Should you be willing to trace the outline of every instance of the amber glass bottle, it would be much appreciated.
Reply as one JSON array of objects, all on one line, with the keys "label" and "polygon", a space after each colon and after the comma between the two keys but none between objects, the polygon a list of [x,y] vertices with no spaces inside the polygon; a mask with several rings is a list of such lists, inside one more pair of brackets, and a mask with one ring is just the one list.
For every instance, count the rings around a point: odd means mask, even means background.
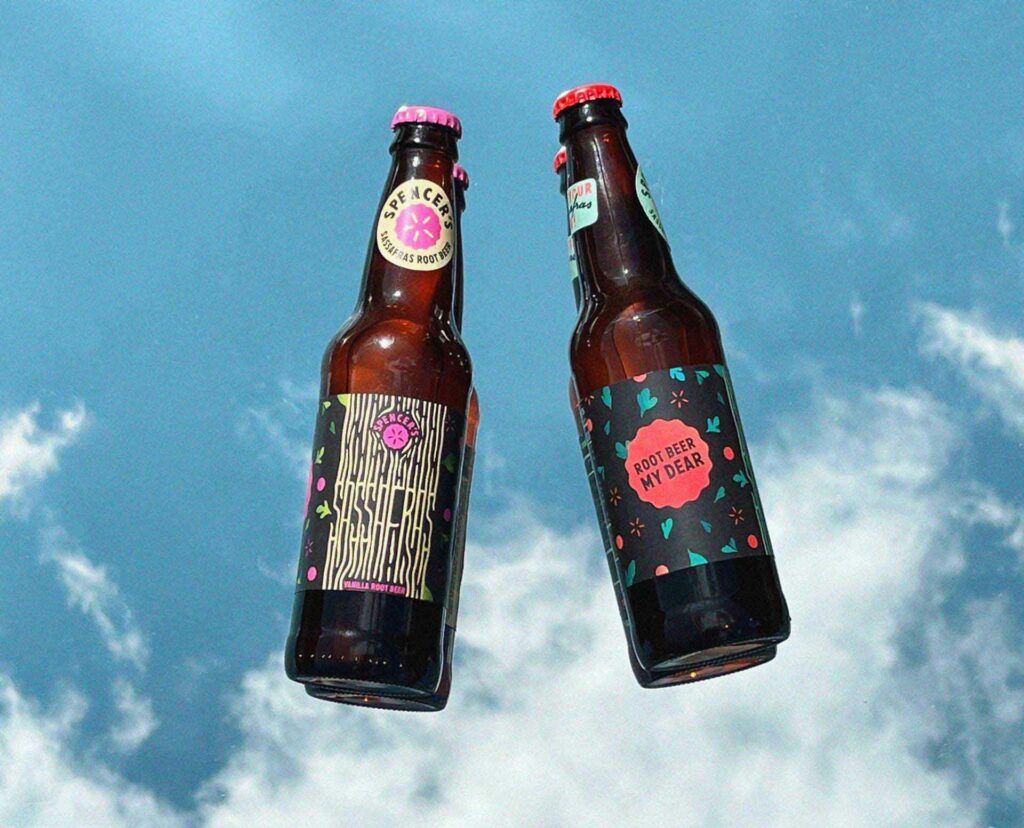
[{"label": "amber glass bottle", "polygon": [[789,633],[789,622],[714,315],[677,276],[657,207],[628,142],[619,91],[604,83],[570,89],[556,100],[554,112],[566,152],[566,196],[570,234],[580,275],[582,306],[569,350],[584,454],[626,631],[634,673],[642,685],[656,688],[733,672],[768,661]]},{"label": "amber glass bottle", "polygon": [[412,710],[434,710],[444,707],[443,676],[455,635],[452,622],[454,552],[472,374],[456,318],[457,215],[454,170],[461,127],[454,115],[432,107],[401,107],[393,121],[392,164],[374,223],[356,311],[331,342],[325,352],[292,626],[285,652],[286,673],[317,697],[354,704]]}]

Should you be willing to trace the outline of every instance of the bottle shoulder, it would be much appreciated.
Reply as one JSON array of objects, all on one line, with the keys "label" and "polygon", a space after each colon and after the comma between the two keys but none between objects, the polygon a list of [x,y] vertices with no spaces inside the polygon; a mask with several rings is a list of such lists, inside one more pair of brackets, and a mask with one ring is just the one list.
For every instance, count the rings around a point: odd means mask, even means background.
[{"label": "bottle shoulder", "polygon": [[472,365],[468,350],[454,326],[433,319],[425,321],[389,315],[357,314],[348,320],[328,344],[322,361],[322,387],[325,394],[350,393],[381,393],[431,400],[462,410],[466,409],[472,378]]},{"label": "bottle shoulder", "polygon": [[679,290],[665,291],[661,290],[592,298],[581,313],[570,343],[570,358],[575,384],[580,393],[586,393],[596,388],[638,375],[683,365],[719,363],[724,360],[718,324],[707,305],[681,284]]}]

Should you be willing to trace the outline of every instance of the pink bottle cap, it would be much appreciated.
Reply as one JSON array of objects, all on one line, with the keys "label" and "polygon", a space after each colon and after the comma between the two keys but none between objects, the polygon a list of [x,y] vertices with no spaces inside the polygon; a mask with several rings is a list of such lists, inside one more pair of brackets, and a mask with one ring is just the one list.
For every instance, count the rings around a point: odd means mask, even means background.
[{"label": "pink bottle cap", "polygon": [[594,100],[605,99],[616,100],[621,106],[622,100],[622,94],[611,84],[593,83],[574,87],[564,92],[557,97],[553,106],[553,118],[557,120],[559,114],[564,110],[572,106]]},{"label": "pink bottle cap", "polygon": [[455,180],[462,186],[463,190],[468,190],[470,182],[468,173],[461,164],[455,163],[453,167],[453,175]]},{"label": "pink bottle cap", "polygon": [[565,147],[560,147],[555,155],[553,164],[555,173],[558,173],[562,166],[566,165],[567,159],[567,152]]},{"label": "pink bottle cap", "polygon": [[437,124],[452,129],[457,137],[461,138],[462,128],[459,119],[453,114],[443,109],[429,106],[418,106],[402,105],[396,112],[391,123],[391,128],[395,129],[401,123],[420,123]]}]

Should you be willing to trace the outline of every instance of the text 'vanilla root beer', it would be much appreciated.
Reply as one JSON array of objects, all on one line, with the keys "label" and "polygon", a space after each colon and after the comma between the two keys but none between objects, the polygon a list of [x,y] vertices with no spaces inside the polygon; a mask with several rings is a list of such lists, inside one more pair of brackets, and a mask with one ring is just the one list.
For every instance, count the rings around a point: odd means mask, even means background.
[{"label": "text 'vanilla root beer'", "polygon": [[732,672],[769,661],[789,634],[789,620],[714,315],[679,279],[653,195],[627,141],[621,94],[609,84],[576,87],[559,96],[553,107],[565,151],[564,176],[573,275],[579,274],[579,316],[570,347],[573,386],[571,391],[585,460],[637,681],[648,687],[666,686]]},{"label": "text 'vanilla root beer'", "polygon": [[[469,356],[460,334],[462,292],[458,209],[463,195],[456,180],[457,143],[462,129],[455,115],[432,107],[401,107],[393,120],[392,164],[375,219],[357,310],[328,346],[324,357],[292,623],[285,656],[287,674],[317,697],[346,703],[410,710],[443,709],[448,696],[470,471],[465,462],[472,380]],[[475,391],[472,395],[472,430],[478,421]]]}]

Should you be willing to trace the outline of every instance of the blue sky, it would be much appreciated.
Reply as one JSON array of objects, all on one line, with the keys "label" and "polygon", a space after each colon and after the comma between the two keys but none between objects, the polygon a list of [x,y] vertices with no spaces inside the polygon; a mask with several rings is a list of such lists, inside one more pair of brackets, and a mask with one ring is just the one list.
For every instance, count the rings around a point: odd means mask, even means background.
[{"label": "blue sky", "polygon": [[[1021,608],[1024,516],[1018,469],[1024,457],[1024,15],[1014,5],[714,4],[641,14],[550,2],[413,7],[393,17],[370,5],[14,4],[0,18],[0,553],[0,823],[223,825],[327,824],[342,810],[378,825],[417,815],[452,824],[610,824],[690,813],[704,824],[781,824],[1024,825],[1024,612]],[[400,102],[443,105],[463,118],[462,161],[473,176],[465,221],[466,329],[483,410],[453,702],[441,716],[416,718],[340,708],[308,700],[281,669],[320,353],[352,307],[388,158],[389,118]],[[718,315],[794,621],[793,638],[769,667],[688,688],[641,692],[629,673],[567,404],[567,343],[574,323],[549,105],[562,88],[598,79],[622,89],[633,146],[657,198],[681,276]]]}]

